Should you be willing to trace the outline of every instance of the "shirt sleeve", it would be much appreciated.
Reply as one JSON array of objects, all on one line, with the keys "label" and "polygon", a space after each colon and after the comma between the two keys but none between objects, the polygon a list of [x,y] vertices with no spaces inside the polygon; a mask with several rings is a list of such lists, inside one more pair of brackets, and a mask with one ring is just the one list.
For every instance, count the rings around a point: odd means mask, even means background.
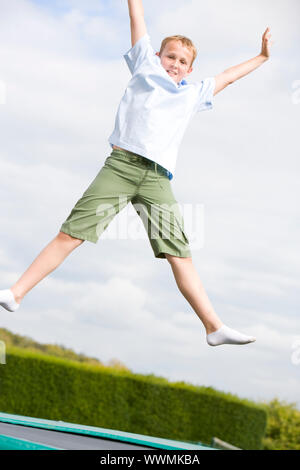
[{"label": "shirt sleeve", "polygon": [[213,106],[214,91],[216,86],[216,82],[215,77],[210,77],[205,79],[200,82],[199,90],[195,110],[196,108],[196,112],[199,112],[211,109]]},{"label": "shirt sleeve", "polygon": [[129,69],[132,75],[137,71],[139,67],[148,56],[150,54],[154,53],[150,40],[150,35],[146,34],[138,40],[135,44],[124,56]]}]

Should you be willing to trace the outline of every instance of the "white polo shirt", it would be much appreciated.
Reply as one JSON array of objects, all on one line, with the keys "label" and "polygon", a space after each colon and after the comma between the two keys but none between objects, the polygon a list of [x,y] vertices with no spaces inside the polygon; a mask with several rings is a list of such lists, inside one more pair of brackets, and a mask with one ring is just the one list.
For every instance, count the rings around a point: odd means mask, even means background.
[{"label": "white polo shirt", "polygon": [[143,156],[159,164],[171,173],[170,179],[174,176],[179,147],[191,117],[198,112],[211,109],[213,104],[213,94],[215,87],[215,77],[207,78],[199,82],[187,83],[184,79],[178,84],[173,80],[162,66],[160,57],[155,54],[150,42],[150,37],[147,33],[141,38],[135,44],[124,56],[132,76],[119,105],[116,117],[114,130],[109,139],[110,146],[115,145]]}]

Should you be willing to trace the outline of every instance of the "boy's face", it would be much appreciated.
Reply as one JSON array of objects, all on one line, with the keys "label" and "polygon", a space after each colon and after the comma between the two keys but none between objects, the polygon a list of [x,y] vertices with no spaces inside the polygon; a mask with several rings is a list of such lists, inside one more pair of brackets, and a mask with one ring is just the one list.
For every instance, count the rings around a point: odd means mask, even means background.
[{"label": "boy's face", "polygon": [[161,63],[164,68],[170,76],[176,83],[180,83],[183,78],[190,74],[193,70],[190,64],[191,64],[193,58],[193,54],[191,50],[184,46],[180,41],[175,40],[168,42],[163,50],[161,56],[158,52],[155,54],[161,58]]}]

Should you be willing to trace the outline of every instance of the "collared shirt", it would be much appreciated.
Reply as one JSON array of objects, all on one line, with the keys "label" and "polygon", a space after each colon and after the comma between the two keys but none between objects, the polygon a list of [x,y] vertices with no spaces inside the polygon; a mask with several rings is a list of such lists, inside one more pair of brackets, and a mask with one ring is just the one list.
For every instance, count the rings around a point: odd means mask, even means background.
[{"label": "collared shirt", "polygon": [[188,83],[185,79],[177,84],[169,75],[162,65],[161,60],[155,53],[151,45],[150,36],[146,34],[136,42],[134,46],[124,55],[125,60],[132,75],[119,105],[116,117],[114,130],[109,139],[111,147],[115,145],[143,156],[157,163],[169,171],[171,180],[174,175],[179,147],[190,119],[198,112],[211,109],[213,104],[213,94],[215,87],[215,77],[210,77],[198,82]]}]

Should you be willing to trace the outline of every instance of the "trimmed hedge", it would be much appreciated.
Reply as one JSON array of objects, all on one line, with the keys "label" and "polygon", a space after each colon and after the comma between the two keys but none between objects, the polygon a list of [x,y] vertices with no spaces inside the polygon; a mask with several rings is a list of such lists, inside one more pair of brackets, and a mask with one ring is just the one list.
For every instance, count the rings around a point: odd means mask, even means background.
[{"label": "trimmed hedge", "polygon": [[171,439],[195,442],[199,441],[209,444],[214,436],[243,449],[261,449],[267,422],[267,414],[264,407],[247,400],[243,400],[231,394],[217,391],[209,387],[199,387],[182,382],[170,383],[166,379],[123,371],[118,371],[109,368],[83,364],[17,348],[9,348],[6,355],[6,365],[0,365],[0,408],[2,412],[53,420],[58,420]]}]

